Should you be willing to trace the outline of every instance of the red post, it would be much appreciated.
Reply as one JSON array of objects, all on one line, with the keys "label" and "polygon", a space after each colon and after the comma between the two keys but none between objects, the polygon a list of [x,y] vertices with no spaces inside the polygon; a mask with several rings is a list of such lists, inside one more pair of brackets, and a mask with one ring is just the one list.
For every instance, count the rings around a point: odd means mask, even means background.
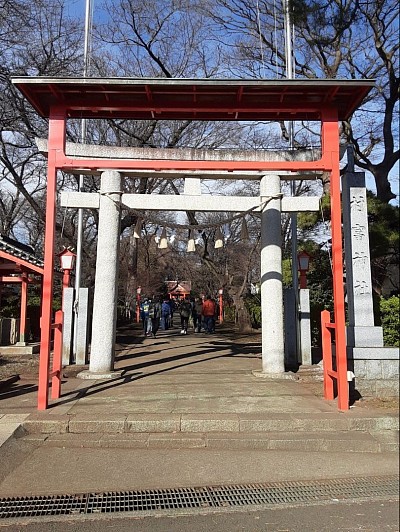
[{"label": "red post", "polygon": [[330,313],[327,309],[321,312],[321,322],[322,344],[323,366],[323,370],[324,378],[323,382],[324,386],[324,398],[328,400],[334,400],[334,391],[332,375],[333,368],[332,363],[332,356],[331,333],[329,328],[330,322]]},{"label": "red post", "polygon": [[141,287],[138,287],[137,289],[136,308],[136,322],[139,323],[140,321],[140,314],[141,296]]},{"label": "red post", "polygon": [[57,399],[60,397],[61,389],[61,379],[62,357],[62,338],[63,316],[63,312],[60,310],[55,313],[54,334],[53,361],[52,374],[52,380],[51,399]]},{"label": "red post", "polygon": [[219,291],[219,322],[222,323],[223,323],[223,291],[221,288]]},{"label": "red post", "polygon": [[331,108],[322,112],[322,130],[323,152],[331,154],[332,164],[330,184],[331,204],[332,257],[333,265],[334,322],[335,324],[337,381],[338,389],[338,406],[339,410],[349,410],[349,389],[347,379],[347,360],[345,326],[345,306],[343,284],[343,257],[342,234],[341,198],[340,185],[339,152],[339,141],[338,114],[336,109]]},{"label": "red post", "polygon": [[27,311],[28,285],[28,280],[29,282],[28,275],[23,271],[21,278],[21,301],[20,318],[19,341],[21,343],[25,343],[26,339],[26,333]]},{"label": "red post", "polygon": [[66,269],[66,270],[63,271],[63,275],[62,284],[63,292],[64,294],[64,290],[69,287],[70,283],[70,276],[71,270]]},{"label": "red post", "polygon": [[306,271],[304,270],[300,270],[300,281],[299,285],[300,289],[306,289],[307,287]]},{"label": "red post", "polygon": [[46,199],[46,222],[45,231],[44,254],[43,294],[42,303],[40,356],[39,365],[38,396],[38,410],[45,410],[48,405],[48,389],[51,339],[52,306],[53,294],[54,247],[56,205],[57,149],[61,146],[65,146],[65,108],[56,108],[51,108],[49,123],[48,158],[47,192]]}]

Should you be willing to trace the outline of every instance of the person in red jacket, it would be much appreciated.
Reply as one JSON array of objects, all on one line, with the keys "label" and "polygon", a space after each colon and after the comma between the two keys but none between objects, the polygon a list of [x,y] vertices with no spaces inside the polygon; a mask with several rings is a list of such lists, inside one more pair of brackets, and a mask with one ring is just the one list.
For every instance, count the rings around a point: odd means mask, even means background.
[{"label": "person in red jacket", "polygon": [[209,294],[203,304],[202,311],[203,318],[204,316],[205,329],[208,334],[215,332],[215,317],[216,305]]}]

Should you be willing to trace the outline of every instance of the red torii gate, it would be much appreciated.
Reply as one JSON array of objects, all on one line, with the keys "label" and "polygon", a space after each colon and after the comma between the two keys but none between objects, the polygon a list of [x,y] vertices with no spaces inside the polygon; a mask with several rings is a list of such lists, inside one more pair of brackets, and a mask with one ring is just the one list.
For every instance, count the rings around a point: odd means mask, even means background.
[{"label": "red torii gate", "polygon": [[[56,174],[58,170],[70,171],[119,170],[170,170],[275,171],[322,171],[330,173],[334,311],[337,369],[334,373],[338,387],[338,409],[348,410],[348,394],[343,273],[338,122],[349,118],[374,85],[374,80],[251,80],[88,78],[62,78],[24,77],[11,80],[42,117],[49,118],[48,165],[42,318],[38,403],[38,410],[47,409],[50,349],[56,198]],[[291,121],[308,120],[321,122],[322,155],[319,160],[312,161],[146,160],[122,160],[78,158],[68,157],[65,152],[66,134],[66,123],[69,118],[119,118],[141,120],[272,121]]]},{"label": "red torii gate", "polygon": [[[21,243],[0,235],[0,295],[3,284],[21,284],[20,301],[20,313],[19,342],[22,346],[26,342],[27,322],[28,286],[29,283],[41,283],[44,270],[42,261],[33,256],[30,252],[23,249]],[[40,276],[40,280],[34,279],[34,276]]]}]

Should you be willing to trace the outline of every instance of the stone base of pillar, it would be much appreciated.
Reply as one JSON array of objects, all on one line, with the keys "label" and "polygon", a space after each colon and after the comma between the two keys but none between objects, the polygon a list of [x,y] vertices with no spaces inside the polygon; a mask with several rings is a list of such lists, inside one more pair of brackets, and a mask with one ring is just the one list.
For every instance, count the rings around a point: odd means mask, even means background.
[{"label": "stone base of pillar", "polygon": [[384,346],[383,337],[383,331],[382,327],[378,326],[347,326],[347,345],[353,347],[358,347],[362,348],[367,347],[376,347],[380,348]]},{"label": "stone base of pillar", "polygon": [[121,377],[122,373],[122,371],[114,371],[114,370],[107,372],[99,372],[101,373],[92,372],[88,370],[84,370],[77,374],[76,377],[85,380],[109,380]]},{"label": "stone base of pillar", "polygon": [[290,372],[278,373],[269,373],[256,370],[252,371],[253,376],[260,378],[267,379],[276,380],[280,379],[287,380],[298,380],[298,376],[297,378],[294,373]]}]

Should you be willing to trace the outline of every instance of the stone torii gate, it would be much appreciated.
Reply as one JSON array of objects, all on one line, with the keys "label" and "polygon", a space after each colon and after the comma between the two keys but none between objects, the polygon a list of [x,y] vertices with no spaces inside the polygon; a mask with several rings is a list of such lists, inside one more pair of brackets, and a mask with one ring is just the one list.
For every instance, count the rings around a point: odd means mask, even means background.
[{"label": "stone torii gate", "polygon": [[[257,197],[201,195],[200,177],[185,177],[184,194],[178,195],[123,194],[122,182],[124,172],[104,171],[101,175],[100,193],[61,192],[61,207],[99,208],[99,222],[94,300],[93,307],[92,338],[89,371],[81,373],[83,378],[111,378],[114,358],[116,314],[116,290],[118,275],[118,253],[120,213],[123,208],[148,211],[249,212],[260,212],[262,233],[261,244],[262,361],[262,373],[272,376],[284,373],[284,340],[281,237],[281,212],[319,211],[319,197],[281,197],[281,179],[315,179],[317,174],[280,173],[269,172],[264,175],[252,172],[237,174],[235,178],[260,179],[260,193]],[[149,152],[158,159],[194,158],[198,159],[201,151],[202,160],[211,160],[216,152],[205,150],[175,150],[161,149],[145,150],[134,148],[124,148],[124,155],[132,159],[144,158]],[[88,145],[68,145],[66,151],[92,158],[97,150]],[[224,156],[230,160],[242,160],[246,153],[226,149]],[[106,148],[107,154],[116,164],[121,154],[121,149]],[[311,158],[311,151],[304,150],[296,153],[297,160]],[[282,153],[270,152],[263,154],[264,158],[283,159]],[[216,179],[216,174],[203,172],[202,179]],[[41,140],[38,144],[42,152],[46,152],[45,143]],[[219,178],[228,178],[227,172],[218,174]],[[106,325],[104,315],[112,317]]]},{"label": "stone torii gate", "polygon": [[[50,351],[56,196],[56,175],[58,170],[70,171],[103,172],[105,177],[100,196],[100,203],[104,202],[103,212],[107,212],[111,200],[120,200],[120,171],[220,171],[231,172],[254,171],[263,173],[272,172],[270,182],[262,182],[262,195],[275,196],[279,191],[279,172],[326,172],[330,173],[334,309],[338,395],[338,408],[348,410],[348,398],[343,275],[339,156],[339,134],[338,121],[348,119],[375,83],[370,80],[288,80],[278,81],[220,80],[96,78],[13,78],[14,83],[41,116],[49,118],[48,161],[48,175],[46,209],[45,254],[38,400],[38,410],[47,408]],[[71,157],[66,154],[66,125],[69,118],[113,118],[158,120],[255,121],[309,120],[321,122],[321,158],[311,161],[285,160],[273,161],[256,158],[249,160],[222,160],[218,151],[213,160],[129,159],[99,159]],[[263,297],[269,281],[279,283],[279,275],[269,267],[268,262],[277,263],[278,241],[274,232],[278,225],[276,221],[280,210],[279,199],[275,198],[266,204],[262,232],[263,248],[261,259],[267,265],[264,270],[261,293]],[[107,229],[100,223],[99,234],[118,223],[118,216],[111,210]],[[265,370],[275,373],[283,371],[282,365],[272,365]],[[218,210],[224,210],[218,196]],[[117,251],[114,247],[112,254],[115,261]],[[271,348],[280,352],[281,345]],[[92,371],[101,370],[102,363]],[[271,354],[271,360],[279,359]]]}]

